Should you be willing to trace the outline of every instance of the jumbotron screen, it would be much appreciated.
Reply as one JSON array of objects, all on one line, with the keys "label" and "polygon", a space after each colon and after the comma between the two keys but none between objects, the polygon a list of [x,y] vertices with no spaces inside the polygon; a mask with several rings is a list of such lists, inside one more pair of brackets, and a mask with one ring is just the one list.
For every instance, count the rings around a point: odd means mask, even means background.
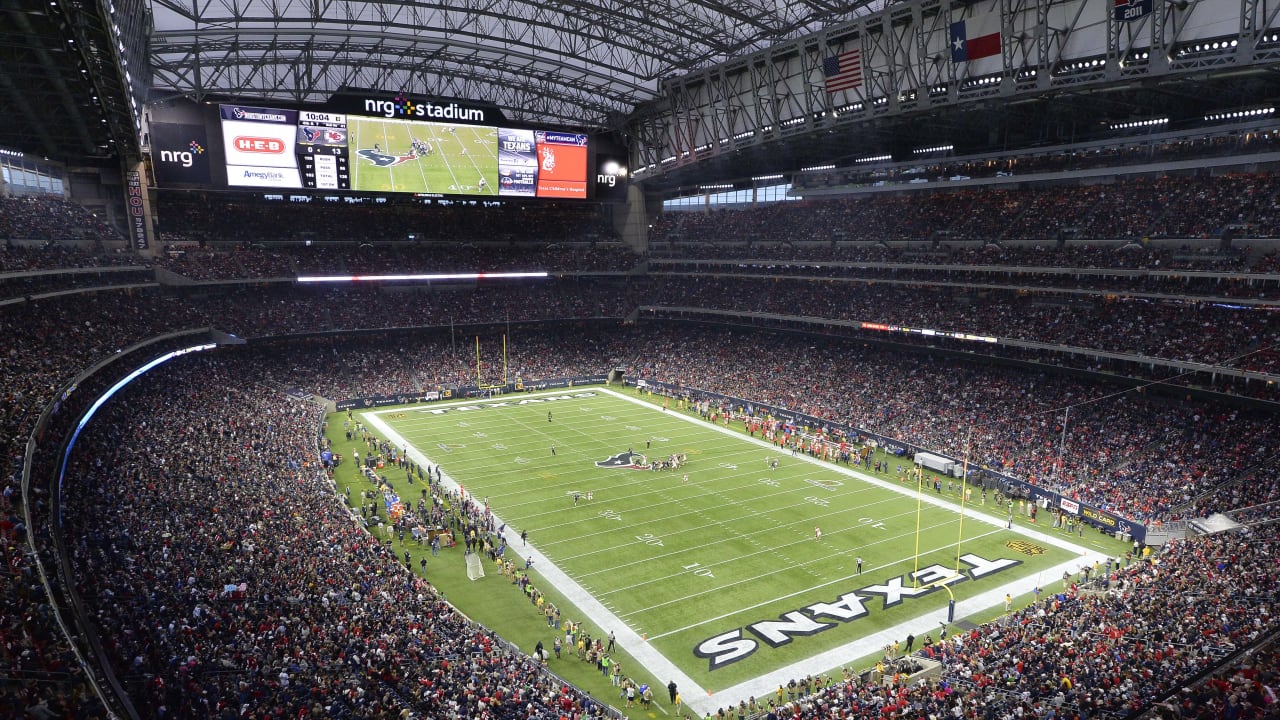
[{"label": "jumbotron screen", "polygon": [[592,138],[584,133],[553,129],[507,127],[503,124],[478,124],[477,110],[451,105],[408,104],[409,109],[433,108],[441,112],[405,113],[405,103],[370,101],[349,106],[366,114],[223,103],[198,113],[205,122],[197,123],[193,107],[156,109],[151,127],[152,163],[157,186],[219,186],[222,178],[229,189],[316,190],[514,198],[608,199],[617,193],[618,178],[606,171],[587,172],[592,162],[617,165],[616,158],[595,155]]}]

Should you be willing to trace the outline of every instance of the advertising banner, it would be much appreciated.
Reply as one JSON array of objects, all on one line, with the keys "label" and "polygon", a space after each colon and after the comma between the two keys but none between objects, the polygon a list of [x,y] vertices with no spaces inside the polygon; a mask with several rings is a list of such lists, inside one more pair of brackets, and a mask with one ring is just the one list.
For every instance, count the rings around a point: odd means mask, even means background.
[{"label": "advertising banner", "polygon": [[200,124],[153,122],[150,126],[150,142],[153,172],[157,186],[188,185],[206,185],[211,182],[210,157],[208,150],[209,145],[205,126]]},{"label": "advertising banner", "polygon": [[131,238],[135,249],[140,250],[146,250],[149,246],[149,234],[146,217],[145,200],[141,173],[136,170],[126,172],[126,207]]}]

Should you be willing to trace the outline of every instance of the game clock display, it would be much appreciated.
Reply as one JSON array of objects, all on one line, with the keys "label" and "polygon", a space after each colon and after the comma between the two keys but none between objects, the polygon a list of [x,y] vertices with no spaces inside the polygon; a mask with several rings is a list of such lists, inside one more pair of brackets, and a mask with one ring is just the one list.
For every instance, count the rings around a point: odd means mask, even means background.
[{"label": "game clock display", "polygon": [[350,173],[348,163],[348,136],[346,116],[342,114],[302,111],[299,115],[296,143],[298,162],[304,187],[311,189],[350,189]]}]

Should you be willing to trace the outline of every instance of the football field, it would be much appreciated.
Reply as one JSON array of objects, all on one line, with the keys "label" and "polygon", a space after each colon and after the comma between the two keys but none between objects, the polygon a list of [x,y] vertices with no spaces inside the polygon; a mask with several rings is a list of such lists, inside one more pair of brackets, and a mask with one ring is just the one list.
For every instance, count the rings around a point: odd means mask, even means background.
[{"label": "football field", "polygon": [[[1047,527],[1005,527],[1007,513],[974,497],[961,513],[960,490],[921,490],[915,481],[900,482],[892,460],[889,474],[863,472],[779,450],[730,426],[714,425],[673,406],[668,411],[627,391],[592,387],[361,412],[356,417],[421,463],[440,464],[447,480],[490,507],[505,529],[510,551],[533,560],[533,570],[575,604],[569,617],[588,617],[602,628],[615,630],[620,643],[658,677],[676,679],[689,706],[700,713],[752,696],[764,697],[791,678],[833,671],[914,633],[918,649],[927,634],[935,640],[954,596],[956,618],[1003,610],[1005,594],[1060,590],[1062,573],[1106,557]],[[649,465],[677,454],[687,459],[679,469],[654,471]]]},{"label": "football field", "polygon": [[496,132],[495,128],[370,118],[350,116],[348,120],[352,189],[360,191],[498,195],[498,168]]}]

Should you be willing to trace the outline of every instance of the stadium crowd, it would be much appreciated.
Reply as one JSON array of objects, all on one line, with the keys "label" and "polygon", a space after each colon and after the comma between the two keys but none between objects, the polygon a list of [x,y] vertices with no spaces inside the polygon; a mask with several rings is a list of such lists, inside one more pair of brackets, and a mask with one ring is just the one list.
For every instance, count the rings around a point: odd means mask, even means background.
[{"label": "stadium crowd", "polygon": [[1058,297],[1007,290],[865,283],[812,282],[771,278],[732,278],[684,275],[655,278],[648,297],[669,308],[701,308],[744,313],[763,313],[938,330],[1038,342],[1050,341],[1062,345],[1229,367],[1253,351],[1280,345],[1280,314],[1270,309],[1252,309],[1208,303],[1158,302],[1142,299],[1118,300],[1113,297]]},{"label": "stadium crowd", "polygon": [[608,241],[616,238],[605,213],[597,204],[547,202],[514,206],[478,201],[439,202],[430,205],[410,199],[358,203],[314,198],[307,202],[285,201],[263,202],[261,195],[239,196],[234,195],[172,192],[160,194],[157,228],[161,243],[193,242],[200,243],[221,242],[256,243],[305,240],[363,242],[407,240],[411,234],[419,241],[478,242],[508,241],[523,242],[577,242]]},{"label": "stadium crowd", "polygon": [[224,359],[165,369],[129,392],[127,402],[113,404],[78,444],[65,511],[80,591],[87,597],[104,642],[137,708],[147,717],[417,717],[574,718],[592,715],[593,702],[545,673],[537,663],[462,617],[422,578],[409,571],[338,502],[332,483],[316,458],[319,408],[246,386],[241,380],[253,364]]},{"label": "stadium crowd", "polygon": [[1270,238],[1280,233],[1274,202],[1278,187],[1276,174],[1237,174],[1221,176],[1168,175],[1157,178],[1127,178],[1114,184],[1016,189],[968,188],[865,194],[829,200],[817,199],[773,204],[754,209],[664,213],[654,224],[649,240],[656,246],[675,241],[833,241],[890,242],[933,240],[952,241],[980,240],[991,241],[1054,240],[1062,233],[1080,241],[1101,241],[1216,237],[1229,227],[1239,237]]},{"label": "stadium crowd", "polygon": [[1069,267],[1021,267],[1001,264],[998,245],[987,245],[995,251],[989,265],[962,265],[943,259],[934,264],[912,263],[863,263],[799,260],[779,261],[763,259],[676,260],[670,259],[650,259],[650,275],[711,275],[800,279],[821,283],[831,280],[861,283],[879,283],[942,286],[969,286],[976,290],[1002,287],[1052,296],[1069,294],[1084,296],[1089,294],[1156,297],[1163,296],[1273,301],[1280,293],[1280,277],[1268,277],[1258,273],[1161,270],[1154,271],[1111,268],[1102,273]]},{"label": "stadium crowd", "polygon": [[231,280],[249,278],[292,278],[299,275],[320,275],[543,271],[552,272],[619,272],[631,270],[637,262],[637,256],[621,243],[481,243],[436,241],[428,243],[363,244],[343,243],[286,246],[277,248],[232,246],[174,249],[157,258],[157,265],[194,280]]},{"label": "stadium crowd", "polygon": [[[116,638],[122,672],[145,704],[177,718],[210,710],[231,718],[243,707],[357,715],[395,714],[407,703],[422,703],[443,715],[474,713],[499,692],[506,710],[515,696],[535,714],[585,701],[541,676],[526,660],[464,624],[421,582],[413,579],[331,505],[313,507],[324,524],[303,530],[281,509],[327,488],[312,462],[315,414],[245,390],[244,377],[261,377],[266,385],[301,387],[328,397],[418,389],[471,381],[470,330],[459,330],[461,352],[444,329],[428,340],[410,335],[300,340],[297,350],[255,360],[252,372],[231,363],[206,369],[203,385],[184,375],[170,387],[147,385],[135,408],[119,409],[120,428],[97,423],[86,448],[114,442],[101,456],[118,458],[119,478],[88,466],[84,476],[102,483],[86,490],[80,566],[100,598],[101,621],[141,630]],[[1136,518],[1170,518],[1254,505],[1276,499],[1274,466],[1255,471],[1258,482],[1242,482],[1244,474],[1275,452],[1274,416],[1227,406],[1134,394],[1088,403],[1112,390],[1027,371],[959,364],[899,350],[871,351],[854,342],[702,329],[674,323],[643,323],[634,327],[558,323],[552,328],[519,329],[511,359],[512,375],[534,378],[627,366],[633,374],[788,407],[960,456],[971,426],[979,462]],[[102,291],[4,305],[0,321],[11,340],[1,372],[0,424],[9,440],[4,457],[5,557],[12,581],[3,588],[4,665],[21,684],[0,689],[0,716],[92,718],[101,715],[51,615],[28,558],[18,486],[22,449],[36,415],[76,373],[132,343],[169,331],[213,325],[246,337],[321,330],[617,317],[646,300],[693,302],[737,312],[760,307],[841,317],[873,302],[784,282],[760,292],[746,282],[704,278],[695,283],[564,279],[511,287],[488,284],[431,292],[243,287],[220,290]],[[1194,359],[1228,357],[1224,337],[1244,348],[1276,344],[1275,319],[1198,306],[1125,303],[1043,308],[1003,296],[952,309],[959,295],[886,292],[882,307],[914,322],[998,322],[1025,329],[1027,337]],[[442,669],[434,698],[400,670],[371,672],[370,657],[401,651],[430,666],[426,645],[394,646],[373,632],[406,618],[410,626],[448,636],[441,652],[481,646],[485,673],[465,661]],[[432,262],[430,251],[396,250],[367,265],[361,248],[304,256],[253,249],[188,274],[212,278],[308,267],[395,268],[400,260]],[[4,273],[115,263],[116,257],[56,246],[2,250]],[[10,229],[36,214],[49,234],[68,237],[85,218],[59,205],[27,205],[0,214]],[[328,531],[327,553],[309,566],[300,552],[267,558],[250,536],[316,539]],[[219,557],[252,562],[253,592],[218,596],[231,571],[206,562]],[[352,597],[385,591],[408,616],[350,614]],[[323,592],[292,603],[321,572],[342,583],[347,607]],[[258,511],[235,518],[213,492],[219,488],[252,500]],[[335,615],[364,633],[351,640],[323,623]],[[1225,262],[1225,266],[1274,269],[1274,256]],[[493,254],[449,246],[473,263],[502,262]],[[1249,356],[1254,369],[1275,369],[1275,351]],[[530,255],[570,264],[571,254],[552,248]],[[1096,323],[1087,333],[1063,321],[1066,314]],[[910,688],[894,698],[913,703],[932,693]],[[285,656],[296,638],[316,655]],[[201,484],[218,462],[227,481]],[[224,528],[191,527],[216,513]],[[1064,432],[1056,410],[1071,406]],[[1185,261],[1162,254],[1158,267]],[[219,662],[229,657],[242,664],[230,671]],[[245,617],[227,617],[228,607],[245,609]],[[142,566],[153,584],[135,582]],[[276,624],[281,611],[300,620]],[[273,417],[271,428],[246,420]],[[275,591],[265,581],[288,575]],[[484,336],[496,351],[498,330]],[[109,521],[131,531],[121,537]]]},{"label": "stadium crowd", "polygon": [[871,718],[947,718],[983,720],[1012,720],[1020,718],[1127,718],[1154,707],[1166,718],[1257,720],[1280,717],[1275,685],[1280,668],[1273,643],[1202,684],[1184,688],[1189,679],[1218,665],[1231,654],[1273,633],[1277,602],[1277,555],[1270,545],[1280,539],[1280,526],[1273,524],[1255,531],[1226,533],[1173,543],[1150,560],[1110,564],[1102,571],[1101,591],[1083,591],[1074,580],[1048,589],[1038,601],[995,622],[947,635],[944,627],[937,643],[929,633],[916,655],[943,663],[941,679],[909,683],[906,674],[893,673],[887,682],[867,676],[802,680],[812,691],[784,702],[780,686],[776,697],[753,702],[769,720],[835,720]]},{"label": "stadium crowd", "polygon": [[1001,471],[1133,519],[1154,519],[1268,458],[1280,436],[1270,413],[1175,402],[1064,378],[1050,378],[1038,372],[975,367],[927,355],[866,349],[840,342],[809,339],[801,349],[790,336],[715,330],[688,331],[649,342],[635,360],[636,376],[783,407],[963,459],[968,449],[972,464]]},{"label": "stadium crowd", "polygon": [[[80,204],[58,196],[46,195],[24,195],[12,197],[0,197],[0,240],[39,240],[55,242],[81,241],[99,247],[103,244],[120,240],[119,234],[100,218]],[[10,258],[5,257],[5,270],[9,269]]]},{"label": "stadium crowd", "polygon": [[1129,138],[1105,147],[1028,153],[992,160],[968,161],[956,159],[926,160],[903,167],[878,167],[865,165],[828,172],[806,172],[796,175],[794,183],[802,189],[885,183],[908,183],[912,180],[944,181],[954,178],[986,178],[1024,176],[1045,173],[1060,173],[1083,169],[1116,167],[1197,158],[1209,158],[1270,151],[1280,142],[1280,133],[1269,130],[1260,132],[1222,134],[1172,140],[1149,141],[1144,138]]},{"label": "stadium crowd", "polygon": [[[353,520],[315,460],[318,411],[239,381],[247,372],[278,371],[318,354],[307,340],[291,350],[191,360],[189,366],[166,368],[108,409],[80,442],[69,495],[78,576],[103,626],[132,629],[108,638],[119,669],[140,706],[163,716],[225,717],[244,711],[322,717],[393,717],[408,708],[438,717],[462,717],[487,709],[493,717],[551,717],[578,712],[590,701],[539,672],[538,665],[467,624]],[[1154,565],[1108,571],[1114,595],[1055,595],[1001,623],[960,634],[925,651],[948,663],[944,685],[898,686],[846,681],[759,713],[781,718],[914,717],[922,710],[976,718],[1045,717],[1048,707],[1092,717],[1144,707],[1271,625],[1277,588],[1272,538],[1225,535],[1173,545]],[[724,366],[698,357],[735,356],[742,349],[721,334],[680,349],[699,380]],[[1029,391],[1052,394],[1043,403],[1090,395],[1086,386],[1046,387],[1043,378],[1032,378],[1020,397],[1015,382],[990,388],[991,396],[1012,395],[1023,406],[1034,403]],[[358,350],[332,368],[358,386],[381,368],[361,364],[373,347]],[[796,353],[799,373],[813,365],[844,371],[813,351]],[[993,377],[957,377],[959,387],[989,386]],[[1139,424],[1132,416],[1099,428],[1106,433]],[[655,345],[642,360],[670,357],[672,348]],[[923,374],[906,369],[904,384],[921,384]],[[1146,445],[1147,438],[1124,437],[1118,447]],[[869,367],[871,385],[893,381]],[[1197,431],[1241,425],[1206,421]],[[1088,427],[1096,420],[1083,410],[1078,421]],[[857,398],[874,409],[879,396]],[[749,371],[770,372],[766,361]],[[767,376],[777,386],[781,372]]]},{"label": "stadium crowd", "polygon": [[[730,238],[713,241],[676,241],[653,238],[649,255],[652,259],[666,259],[669,266],[679,263],[705,268],[708,261],[772,261],[771,267],[787,270],[789,263],[854,263],[860,271],[867,264],[882,263],[906,270],[918,265],[945,272],[950,265],[967,272],[993,265],[1018,268],[1112,269],[1117,270],[1220,270],[1226,272],[1267,272],[1262,268],[1274,262],[1275,252],[1254,251],[1254,245],[1245,243],[1225,249],[1162,244],[1112,240],[1073,240],[1063,244],[1028,241],[1001,243],[980,240],[962,242],[902,241],[898,242],[765,239],[747,241]],[[735,212],[752,213],[778,209],[770,207]],[[804,213],[798,213],[794,221],[804,223]],[[712,211],[712,215],[730,211]]]}]

